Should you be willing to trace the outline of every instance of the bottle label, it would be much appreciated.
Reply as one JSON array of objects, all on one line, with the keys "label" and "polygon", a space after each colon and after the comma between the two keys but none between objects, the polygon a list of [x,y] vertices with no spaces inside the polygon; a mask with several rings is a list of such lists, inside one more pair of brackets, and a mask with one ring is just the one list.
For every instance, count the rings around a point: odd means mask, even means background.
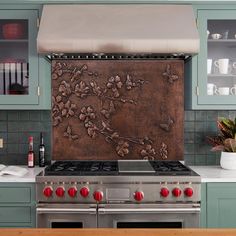
[{"label": "bottle label", "polygon": [[34,165],[34,153],[29,153],[28,156],[28,165],[29,167],[33,167]]}]

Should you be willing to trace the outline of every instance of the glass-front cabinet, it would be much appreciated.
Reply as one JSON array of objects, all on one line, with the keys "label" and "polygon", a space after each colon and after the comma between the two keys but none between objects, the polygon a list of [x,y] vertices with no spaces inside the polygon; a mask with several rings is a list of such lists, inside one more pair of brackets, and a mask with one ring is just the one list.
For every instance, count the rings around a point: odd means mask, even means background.
[{"label": "glass-front cabinet", "polygon": [[38,92],[39,80],[39,73],[38,68],[39,60],[36,48],[37,27],[38,11],[36,10],[0,10],[0,83],[0,104],[17,105],[35,105],[39,104],[39,96]]},{"label": "glass-front cabinet", "polygon": [[210,108],[225,109],[232,108],[236,109],[236,10],[199,10],[197,15],[198,19],[198,27],[200,39],[200,51],[197,57],[197,84],[196,88],[197,104],[198,108]]}]

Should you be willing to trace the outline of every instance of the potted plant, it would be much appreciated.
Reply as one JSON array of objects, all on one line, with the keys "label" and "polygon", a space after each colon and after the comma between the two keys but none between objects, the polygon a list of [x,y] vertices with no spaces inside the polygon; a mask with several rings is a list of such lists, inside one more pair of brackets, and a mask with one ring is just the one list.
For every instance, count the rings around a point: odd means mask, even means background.
[{"label": "potted plant", "polygon": [[220,164],[222,168],[232,170],[236,169],[236,117],[234,121],[228,118],[219,118],[218,122],[217,120],[217,125],[220,133],[213,137],[208,137],[208,139],[209,143],[213,146],[212,151],[221,151],[221,155]]}]

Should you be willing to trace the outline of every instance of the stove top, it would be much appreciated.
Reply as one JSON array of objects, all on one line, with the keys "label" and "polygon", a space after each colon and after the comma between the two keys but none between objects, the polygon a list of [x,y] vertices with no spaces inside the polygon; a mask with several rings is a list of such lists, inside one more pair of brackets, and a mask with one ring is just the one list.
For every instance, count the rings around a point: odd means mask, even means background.
[{"label": "stove top", "polygon": [[45,169],[44,176],[76,176],[99,175],[145,175],[175,176],[192,175],[196,175],[193,171],[178,161],[158,161],[136,160],[121,160],[117,161],[58,161],[49,166]]}]

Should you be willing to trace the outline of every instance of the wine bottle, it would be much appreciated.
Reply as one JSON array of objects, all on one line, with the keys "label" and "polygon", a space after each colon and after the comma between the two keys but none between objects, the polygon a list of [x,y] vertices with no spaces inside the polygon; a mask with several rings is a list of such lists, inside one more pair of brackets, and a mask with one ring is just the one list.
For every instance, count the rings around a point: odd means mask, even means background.
[{"label": "wine bottle", "polygon": [[40,134],[40,138],[39,153],[39,167],[44,167],[45,165],[45,147],[43,138],[43,134],[41,132]]},{"label": "wine bottle", "polygon": [[28,166],[29,168],[33,168],[35,164],[35,155],[33,149],[33,138],[31,135],[29,138],[29,144],[28,159]]}]

